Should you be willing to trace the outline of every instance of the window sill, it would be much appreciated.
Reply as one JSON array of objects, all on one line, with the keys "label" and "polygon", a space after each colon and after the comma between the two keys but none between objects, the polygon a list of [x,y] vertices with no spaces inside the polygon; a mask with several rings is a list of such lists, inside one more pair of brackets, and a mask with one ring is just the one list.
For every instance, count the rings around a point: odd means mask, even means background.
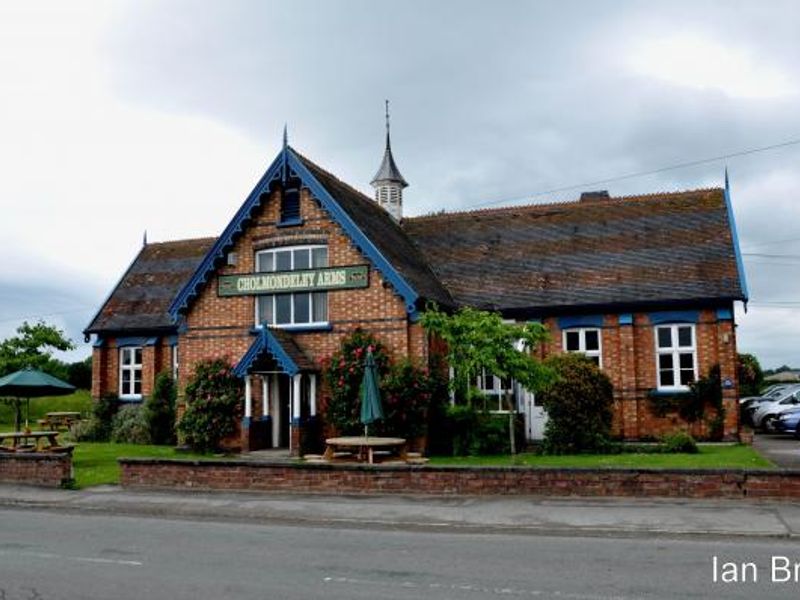
[{"label": "window sill", "polygon": [[123,403],[140,403],[143,399],[143,395],[128,395],[126,396],[119,396],[119,401]]},{"label": "window sill", "polygon": [[661,388],[649,390],[648,396],[666,396],[683,395],[687,394],[692,390],[687,385],[682,387]]},{"label": "window sill", "polygon": [[304,222],[302,218],[293,218],[291,219],[281,220],[276,223],[276,227],[281,228],[298,226],[302,226]]}]

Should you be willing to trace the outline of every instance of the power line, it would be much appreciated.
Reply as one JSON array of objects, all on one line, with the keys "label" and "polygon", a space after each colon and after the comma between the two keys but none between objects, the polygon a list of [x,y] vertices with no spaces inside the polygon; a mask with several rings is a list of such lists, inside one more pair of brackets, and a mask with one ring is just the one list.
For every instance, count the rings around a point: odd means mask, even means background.
[{"label": "power line", "polygon": [[636,178],[684,168],[706,164],[718,161],[757,153],[800,144],[800,138],[761,147],[753,148],[726,154],[672,165],[650,170],[637,172],[571,185],[535,192],[523,197],[483,202],[463,207],[468,209],[507,203],[512,203],[546,195],[583,188],[585,189],[604,184]]}]

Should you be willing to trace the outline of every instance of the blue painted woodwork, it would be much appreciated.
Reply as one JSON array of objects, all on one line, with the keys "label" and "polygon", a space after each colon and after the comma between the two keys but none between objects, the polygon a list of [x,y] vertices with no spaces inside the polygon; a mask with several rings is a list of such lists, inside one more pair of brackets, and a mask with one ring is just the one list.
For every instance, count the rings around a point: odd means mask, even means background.
[{"label": "blue painted woodwork", "polygon": [[415,321],[418,317],[416,303],[419,295],[358,227],[351,218],[305,166],[289,146],[285,146],[266,171],[228,225],[207,254],[193,275],[176,296],[169,308],[169,314],[176,323],[180,317],[180,313],[186,310],[199,293],[202,287],[210,278],[218,263],[222,261],[243,230],[246,222],[265,199],[268,194],[270,182],[279,178],[298,177],[304,186],[308,188],[323,208],[370,261],[403,300],[409,317]]},{"label": "blue painted woodwork", "polygon": [[695,310],[687,310],[685,311],[661,311],[648,313],[649,321],[654,325],[658,325],[668,323],[697,323],[699,319],[699,311]]},{"label": "blue painted woodwork", "polygon": [[239,362],[234,369],[234,374],[238,377],[243,377],[247,375],[253,364],[259,357],[262,353],[266,352],[273,357],[285,374],[292,376],[300,372],[299,368],[268,328],[265,327],[259,330],[256,338],[248,350]]},{"label": "blue painted woodwork", "polygon": [[583,315],[559,317],[558,320],[559,329],[566,329],[580,327],[602,327],[603,323],[603,315],[599,314],[597,315]]}]

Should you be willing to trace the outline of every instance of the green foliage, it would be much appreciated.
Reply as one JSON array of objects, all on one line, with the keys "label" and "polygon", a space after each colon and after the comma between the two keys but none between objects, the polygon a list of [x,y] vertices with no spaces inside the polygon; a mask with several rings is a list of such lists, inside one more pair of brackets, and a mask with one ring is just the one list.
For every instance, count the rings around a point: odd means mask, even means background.
[{"label": "green foliage", "polygon": [[363,378],[365,357],[371,349],[377,365],[384,418],[370,426],[370,432],[379,435],[397,436],[412,439],[425,434],[427,430],[428,410],[433,400],[447,397],[447,382],[439,369],[422,368],[406,360],[393,365],[390,361],[385,346],[368,332],[358,329],[342,340],[340,348],[325,366],[324,373],[331,395],[326,404],[325,419],[342,435],[360,434],[364,431],[360,419],[359,389]]},{"label": "green foliage", "polygon": [[121,407],[112,420],[111,433],[110,440],[114,443],[147,444],[150,442],[150,435],[142,406],[137,404],[128,404]]},{"label": "green foliage", "polygon": [[667,453],[682,453],[697,454],[699,450],[695,440],[691,435],[685,432],[680,431],[664,437],[663,441],[663,451]]},{"label": "green foliage", "polygon": [[522,325],[504,322],[500,314],[465,307],[452,314],[441,312],[433,305],[429,305],[421,317],[420,321],[425,330],[441,339],[447,345],[446,362],[453,370],[454,375],[451,384],[455,393],[457,402],[469,404],[469,390],[472,380],[484,371],[499,377],[514,379],[528,390],[535,391],[548,384],[553,378],[552,371],[533,358],[530,351],[548,339],[547,331],[541,324],[529,323]]},{"label": "green foliage", "polygon": [[170,445],[175,443],[175,421],[176,417],[175,408],[177,391],[170,371],[166,370],[156,376],[153,393],[145,399],[143,406],[143,416],[150,433],[150,441],[156,445]]},{"label": "green foliage", "polygon": [[[63,331],[42,321],[32,325],[26,321],[16,330],[17,335],[6,339],[0,342],[0,377],[29,366],[49,372],[55,370],[55,366],[64,363],[53,362],[52,355],[53,351],[66,351],[74,349],[74,345],[65,335]],[[60,374],[66,379],[66,366]],[[58,377],[60,373],[50,373]]]},{"label": "green foliage", "polygon": [[202,361],[196,365],[195,370],[186,387],[186,410],[178,425],[178,430],[184,441],[195,451],[206,452],[218,450],[221,441],[235,432],[237,420],[241,418],[243,390],[242,381],[233,374],[232,367],[227,359],[217,358]]},{"label": "green foliage", "polygon": [[91,389],[92,377],[92,359],[90,355],[85,360],[71,363],[67,366],[67,370],[66,381],[77,388],[87,390]]},{"label": "green foliage", "polygon": [[389,370],[389,359],[386,347],[372,335],[359,328],[342,340],[340,347],[324,365],[324,374],[331,394],[325,409],[325,419],[342,435],[360,434],[364,429],[360,422],[360,405],[358,395],[364,372],[364,363],[368,350],[372,351],[380,380],[383,381]]},{"label": "green foliage", "polygon": [[391,367],[386,377],[381,380],[381,397],[385,416],[384,420],[378,423],[381,434],[385,435],[403,437],[411,439],[424,435],[427,431],[428,409],[435,398],[447,398],[447,381],[438,370],[418,367],[409,361],[405,360]]},{"label": "green foliage", "polygon": [[754,355],[745,353],[737,354],[737,370],[739,386],[739,393],[742,397],[759,395],[762,384],[763,386],[764,375],[758,360]]},{"label": "green foliage", "polygon": [[[476,410],[472,407],[456,405],[447,407],[444,419],[433,435],[439,442],[430,452],[441,455],[466,456],[505,454],[511,452],[508,415]],[[520,442],[524,439],[524,421],[520,418],[514,419],[517,432],[514,439]]]},{"label": "green foliage", "polygon": [[565,353],[550,358],[545,362],[557,375],[557,380],[540,392],[540,399],[548,415],[544,438],[541,449],[544,454],[561,454],[604,451],[608,447],[612,417],[613,389],[609,378],[590,360],[581,354]]},{"label": "green foliage", "polygon": [[81,423],[76,432],[76,438],[81,441],[90,441],[103,442],[108,441],[111,437],[114,418],[120,408],[121,404],[118,397],[112,394],[106,394],[96,401],[92,409],[92,415],[90,419]]}]

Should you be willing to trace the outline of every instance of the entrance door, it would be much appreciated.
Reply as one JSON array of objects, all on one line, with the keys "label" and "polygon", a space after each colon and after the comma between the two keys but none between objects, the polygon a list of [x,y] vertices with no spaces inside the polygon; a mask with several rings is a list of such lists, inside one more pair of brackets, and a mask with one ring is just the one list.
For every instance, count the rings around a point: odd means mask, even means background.
[{"label": "entrance door", "polygon": [[522,396],[525,414],[526,432],[528,440],[541,440],[544,436],[544,429],[548,417],[541,403],[537,402],[536,395],[523,389]]}]

